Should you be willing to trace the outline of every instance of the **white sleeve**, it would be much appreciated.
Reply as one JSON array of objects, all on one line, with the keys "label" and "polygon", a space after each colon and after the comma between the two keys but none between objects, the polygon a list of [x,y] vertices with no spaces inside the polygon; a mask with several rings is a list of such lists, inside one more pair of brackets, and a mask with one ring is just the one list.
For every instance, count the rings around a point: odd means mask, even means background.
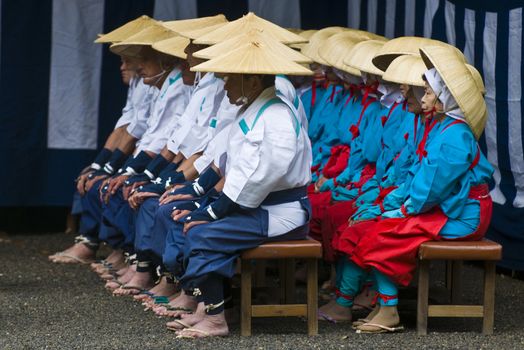
[{"label": "white sleeve", "polygon": [[287,106],[275,105],[268,108],[252,130],[247,132],[239,154],[234,155],[235,159],[231,164],[227,174],[223,191],[230,199],[243,206],[253,208],[258,207],[270,192],[274,191],[278,184],[286,175],[297,151],[297,137],[292,122],[293,118]]},{"label": "white sleeve", "polygon": [[126,103],[122,111],[122,115],[121,116],[118,120],[115,126],[115,129],[119,128],[125,125],[127,125],[131,123],[134,117],[134,107],[132,102],[132,98],[135,88],[134,83],[135,82],[131,81],[129,87],[128,87]]},{"label": "white sleeve", "polygon": [[158,96],[158,91],[154,88],[146,85],[140,82],[136,88],[133,96],[134,106],[134,111],[132,120],[127,128],[128,133],[137,139],[141,139],[147,128],[147,123],[155,100]]},{"label": "white sleeve", "polygon": [[211,139],[213,134],[211,122],[211,120],[217,116],[222,101],[225,94],[225,92],[220,85],[220,89],[212,89],[212,94],[207,96],[208,103],[204,103],[198,112],[195,123],[188,129],[186,134],[182,136],[182,139],[180,145],[180,152],[187,158],[194,154],[204,150]]}]

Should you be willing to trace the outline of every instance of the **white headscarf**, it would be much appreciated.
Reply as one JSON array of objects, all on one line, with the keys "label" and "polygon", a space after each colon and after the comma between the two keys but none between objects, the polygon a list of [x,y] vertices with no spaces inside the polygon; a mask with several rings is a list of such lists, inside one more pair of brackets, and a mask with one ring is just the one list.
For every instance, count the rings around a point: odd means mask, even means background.
[{"label": "white headscarf", "polygon": [[442,78],[438,72],[435,68],[432,68],[427,71],[424,74],[429,84],[439,100],[441,101],[443,105],[444,113],[452,118],[460,120],[465,122],[465,117],[463,113],[448,88],[445,84]]},{"label": "white headscarf", "polygon": [[395,102],[399,103],[403,101],[403,97],[399,87],[397,84],[387,82],[379,78],[379,85],[377,89],[382,95],[380,99],[381,104],[389,109]]},{"label": "white headscarf", "polygon": [[354,75],[334,67],[332,68],[334,73],[334,74],[346,83],[358,85],[358,84],[362,83],[362,81],[360,77]]}]

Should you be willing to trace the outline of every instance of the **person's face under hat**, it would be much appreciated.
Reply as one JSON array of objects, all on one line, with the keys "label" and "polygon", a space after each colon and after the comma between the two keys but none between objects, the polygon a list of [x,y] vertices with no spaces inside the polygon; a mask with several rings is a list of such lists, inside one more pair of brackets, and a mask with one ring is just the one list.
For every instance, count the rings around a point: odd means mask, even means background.
[{"label": "person's face under hat", "polygon": [[419,87],[415,87],[405,84],[400,84],[400,90],[403,96],[406,101],[408,110],[409,112],[414,114],[418,114],[422,113],[422,107],[414,92],[414,88],[421,88]]},{"label": "person's face under hat", "polygon": [[139,60],[137,70],[138,75],[142,77],[145,84],[150,85],[154,85],[158,87],[163,83],[163,79],[159,79],[160,74],[164,71],[164,67],[162,67],[158,56],[154,50],[149,47],[147,47],[142,50],[141,54],[142,58]]},{"label": "person's face under hat", "polygon": [[[240,105],[253,102],[253,101],[264,88],[261,76],[257,75],[233,74],[225,74],[221,76],[225,83],[224,86],[230,103],[236,105]],[[247,98],[247,101],[242,101],[243,97]]]},{"label": "person's face under hat", "polygon": [[190,68],[204,62],[205,60],[193,56],[193,53],[203,49],[207,47],[206,45],[197,45],[190,41],[190,44],[186,47],[184,51],[187,56],[186,63],[187,61],[187,69],[182,70],[182,78],[185,85],[193,85],[196,77],[196,72],[190,71]]},{"label": "person's face under hat", "polygon": [[137,60],[130,57],[125,56],[121,56],[121,63],[120,70],[122,79],[124,83],[128,85],[130,82],[131,78],[135,76],[136,74],[138,61]]},{"label": "person's face under hat", "polygon": [[438,97],[426,80],[425,83],[425,93],[422,99],[422,110],[427,113],[434,111],[440,112],[443,111],[443,107],[442,103],[438,100]]}]

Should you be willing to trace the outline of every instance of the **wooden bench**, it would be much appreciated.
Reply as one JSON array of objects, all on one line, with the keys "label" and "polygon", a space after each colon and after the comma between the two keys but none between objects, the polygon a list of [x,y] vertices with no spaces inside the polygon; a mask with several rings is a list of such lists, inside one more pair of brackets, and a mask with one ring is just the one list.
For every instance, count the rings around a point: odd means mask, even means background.
[{"label": "wooden bench", "polygon": [[[423,243],[418,250],[419,266],[417,316],[417,334],[422,335],[427,334],[427,317],[476,317],[483,318],[483,334],[493,334],[495,293],[496,261],[500,260],[502,255],[502,247],[497,243],[485,239],[481,241],[434,241]],[[463,261],[484,261],[484,280],[483,303],[479,305],[459,305],[462,293],[461,282],[461,270]],[[447,265],[447,273],[446,282],[451,295],[451,305],[428,305],[429,281],[429,265],[431,260],[445,260]]]},{"label": "wooden bench", "polygon": [[[244,252],[241,256],[241,336],[251,336],[251,317],[286,317],[291,316],[307,318],[309,336],[318,334],[317,304],[318,292],[318,283],[317,260],[322,257],[322,249],[320,243],[312,239],[288,241],[266,243],[258,247]],[[282,295],[281,304],[265,305],[252,305],[252,277],[253,273],[252,260],[266,260],[268,259],[276,259],[280,260],[279,270]],[[295,259],[305,259],[307,269],[307,304],[290,304],[294,298],[294,269]]]}]

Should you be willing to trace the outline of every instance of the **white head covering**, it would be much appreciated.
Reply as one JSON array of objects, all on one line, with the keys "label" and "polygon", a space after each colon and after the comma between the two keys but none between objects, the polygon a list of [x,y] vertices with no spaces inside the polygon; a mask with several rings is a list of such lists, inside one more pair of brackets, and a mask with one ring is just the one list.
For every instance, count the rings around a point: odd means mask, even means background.
[{"label": "white head covering", "polygon": [[439,100],[443,103],[444,113],[452,118],[460,120],[465,122],[465,117],[463,113],[460,109],[455,99],[448,88],[445,84],[442,78],[438,72],[434,67],[424,73],[428,83],[431,87]]},{"label": "white head covering", "polygon": [[333,69],[334,74],[346,83],[358,85],[358,84],[362,83],[362,81],[360,77],[354,75],[333,67],[332,69]]},{"label": "white head covering", "polygon": [[390,83],[383,80],[379,78],[379,84],[377,89],[382,95],[380,99],[381,104],[389,109],[395,102],[399,103],[403,101],[403,97],[399,87],[397,84]]}]

